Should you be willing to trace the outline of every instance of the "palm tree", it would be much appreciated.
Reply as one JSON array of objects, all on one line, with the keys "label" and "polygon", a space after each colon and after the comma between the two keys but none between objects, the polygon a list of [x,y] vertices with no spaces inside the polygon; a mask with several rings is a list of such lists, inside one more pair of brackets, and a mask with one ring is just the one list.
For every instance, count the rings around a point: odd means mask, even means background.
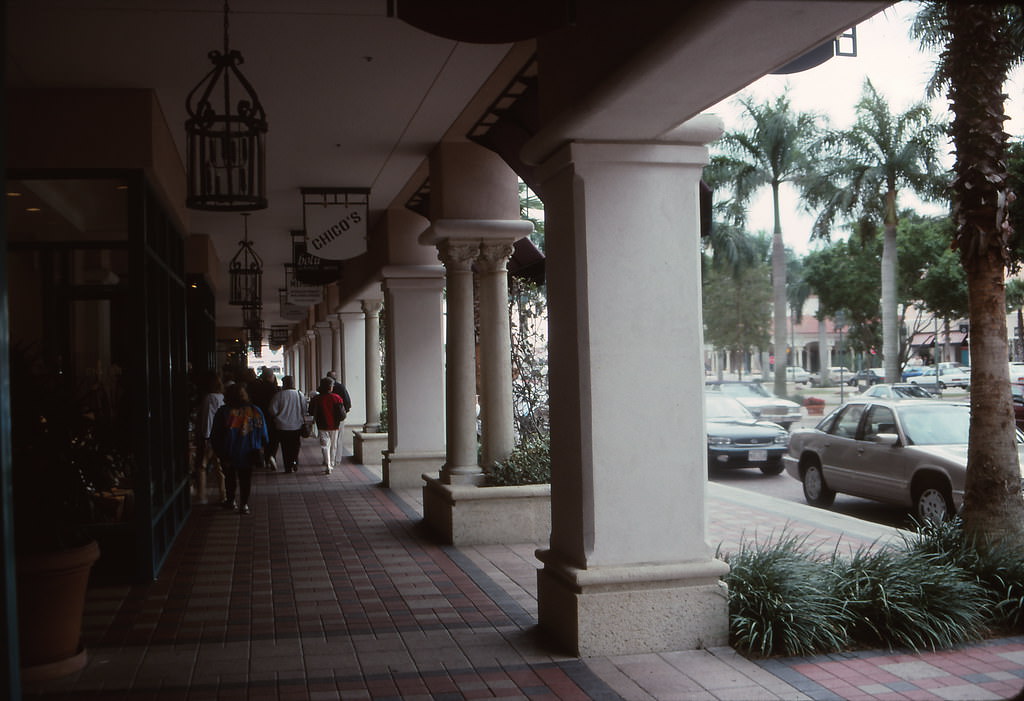
[{"label": "palm tree", "polygon": [[834,154],[827,158],[821,174],[808,183],[808,202],[822,207],[814,228],[815,236],[828,238],[833,220],[840,215],[856,217],[860,235],[870,239],[881,225],[884,232],[881,262],[881,280],[882,348],[886,382],[897,382],[900,378],[897,258],[898,194],[908,188],[925,199],[937,199],[944,194],[937,147],[945,126],[934,122],[929,106],[918,102],[903,113],[893,114],[886,99],[878,93],[870,80],[865,80],[862,96],[856,106],[856,121],[849,130],[829,133],[823,141],[822,152]]},{"label": "palm tree", "polygon": [[1007,153],[1003,87],[1010,67],[1021,61],[1024,23],[1020,7],[951,3],[928,3],[914,26],[920,39],[944,45],[937,76],[947,87],[953,118],[950,131],[955,149],[953,193],[954,247],[959,251],[968,282],[972,372],[972,414],[963,517],[969,535],[1024,544],[1024,515],[1007,358],[1005,269],[1010,262],[1009,244],[1012,233],[1006,210],[1012,198],[1007,188]]},{"label": "palm tree", "polygon": [[719,155],[714,156],[705,174],[706,181],[712,186],[725,186],[733,194],[727,208],[731,219],[738,226],[746,221],[746,207],[753,194],[765,186],[771,187],[774,211],[774,225],[772,237],[772,270],[775,368],[774,393],[785,397],[786,389],[787,300],[786,295],[786,259],[780,217],[780,186],[784,183],[800,183],[808,167],[808,146],[817,138],[819,117],[809,113],[800,113],[792,111],[788,97],[784,94],[776,98],[774,102],[756,103],[750,97],[739,100],[751,124],[747,131],[727,132],[716,144]]}]

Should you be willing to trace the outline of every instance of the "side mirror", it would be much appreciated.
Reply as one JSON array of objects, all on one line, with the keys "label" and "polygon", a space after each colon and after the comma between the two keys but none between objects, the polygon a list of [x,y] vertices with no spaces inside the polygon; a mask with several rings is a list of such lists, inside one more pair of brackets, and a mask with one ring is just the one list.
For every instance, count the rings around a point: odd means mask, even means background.
[{"label": "side mirror", "polygon": [[898,434],[892,433],[880,433],[875,436],[875,442],[880,445],[893,447],[899,445],[899,438]]}]

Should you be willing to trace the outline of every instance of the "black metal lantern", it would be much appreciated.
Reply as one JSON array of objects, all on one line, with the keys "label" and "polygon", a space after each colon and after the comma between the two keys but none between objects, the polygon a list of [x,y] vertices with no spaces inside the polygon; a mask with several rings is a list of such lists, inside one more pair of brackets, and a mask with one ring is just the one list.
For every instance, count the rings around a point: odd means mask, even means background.
[{"label": "black metal lantern", "polygon": [[271,345],[283,346],[288,342],[290,335],[290,327],[287,325],[271,325],[268,340]]},{"label": "black metal lantern", "polygon": [[254,89],[238,68],[244,61],[240,52],[229,48],[228,18],[229,6],[226,0],[224,6],[224,52],[213,50],[207,54],[214,67],[189,94],[186,102],[187,164],[188,189],[186,206],[193,209],[212,211],[238,211],[267,208],[265,173],[265,140],[267,125],[265,112]]},{"label": "black metal lantern", "polygon": [[260,305],[243,305],[242,309],[243,321],[243,325],[247,328],[251,328],[255,324],[261,322],[262,308]]},{"label": "black metal lantern", "polygon": [[262,307],[262,261],[253,249],[248,237],[247,226],[248,213],[243,213],[244,227],[244,237],[240,244],[239,250],[231,260],[229,264],[230,291],[229,304],[253,307]]}]

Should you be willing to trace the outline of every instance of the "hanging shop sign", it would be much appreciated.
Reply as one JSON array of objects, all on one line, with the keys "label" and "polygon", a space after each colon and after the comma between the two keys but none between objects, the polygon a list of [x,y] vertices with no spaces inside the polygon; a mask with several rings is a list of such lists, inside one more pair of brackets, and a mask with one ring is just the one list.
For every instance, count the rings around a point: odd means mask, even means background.
[{"label": "hanging shop sign", "polygon": [[279,288],[279,316],[283,319],[289,321],[300,321],[306,318],[307,314],[307,310],[305,307],[292,303],[288,301],[288,292],[286,288]]},{"label": "hanging shop sign", "polygon": [[306,252],[319,258],[330,260],[344,260],[358,256],[366,252],[367,246],[369,188],[342,188],[320,187],[301,189],[303,201],[303,218],[306,246]]},{"label": "hanging shop sign", "polygon": [[286,274],[286,279],[287,301],[291,304],[297,305],[303,307],[309,307],[320,303],[323,299],[323,285],[310,285],[304,284],[295,278],[295,267],[291,264],[285,264]]},{"label": "hanging shop sign", "polygon": [[295,277],[300,283],[308,285],[327,285],[338,281],[341,277],[343,266],[343,261],[320,258],[308,252],[305,231],[291,231],[292,242],[292,261]]}]

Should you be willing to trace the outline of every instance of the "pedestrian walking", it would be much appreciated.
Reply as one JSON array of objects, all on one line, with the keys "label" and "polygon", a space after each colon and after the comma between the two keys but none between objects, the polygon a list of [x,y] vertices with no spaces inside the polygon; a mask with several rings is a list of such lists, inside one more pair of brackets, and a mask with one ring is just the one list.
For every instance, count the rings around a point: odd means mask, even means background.
[{"label": "pedestrian walking", "polygon": [[293,376],[287,375],[282,378],[282,388],[271,400],[269,410],[276,428],[282,452],[283,468],[286,473],[297,472],[302,429],[308,406],[306,398],[296,389]]},{"label": "pedestrian walking", "polygon": [[201,394],[197,407],[195,429],[197,468],[197,497],[199,503],[206,503],[207,481],[208,476],[212,471],[217,479],[219,501],[226,499],[224,470],[213,449],[210,438],[216,412],[224,403],[224,389],[219,375],[214,371],[208,371],[202,378],[200,390]]},{"label": "pedestrian walking", "polygon": [[263,451],[269,440],[264,413],[250,401],[244,385],[236,384],[225,389],[224,397],[225,403],[215,414],[211,434],[211,443],[225,470],[226,482],[226,495],[222,505],[226,508],[237,508],[240,514],[247,515],[252,512],[249,505],[253,467],[263,466]]},{"label": "pedestrian walking", "polygon": [[352,407],[351,397],[343,383],[339,381],[334,371],[330,370],[325,375],[334,382],[332,391],[340,397],[343,401],[345,415],[342,418],[338,428],[339,432],[338,434],[339,438],[334,444],[334,462],[338,463],[343,459],[344,453],[343,448],[344,426],[344,421]]},{"label": "pedestrian walking", "polygon": [[338,449],[341,438],[340,429],[343,425],[346,414],[343,398],[333,392],[334,382],[330,377],[325,377],[319,383],[317,396],[310,400],[310,413],[314,418],[318,430],[319,440],[323,458],[324,474],[330,474],[335,465],[335,455],[341,453]]}]

